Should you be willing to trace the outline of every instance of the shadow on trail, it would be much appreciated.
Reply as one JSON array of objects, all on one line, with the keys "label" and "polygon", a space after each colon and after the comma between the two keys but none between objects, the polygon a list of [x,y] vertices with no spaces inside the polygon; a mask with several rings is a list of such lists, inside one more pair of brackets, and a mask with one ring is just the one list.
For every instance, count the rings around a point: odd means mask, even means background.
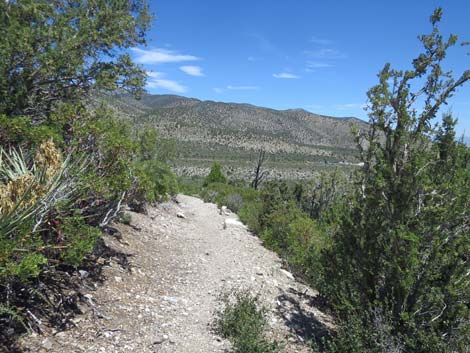
[{"label": "shadow on trail", "polygon": [[300,292],[290,287],[289,292],[285,292],[277,297],[277,299],[281,304],[278,308],[279,315],[282,317],[285,323],[295,335],[299,336],[306,342],[310,341],[315,343],[320,350],[324,351],[324,340],[326,340],[330,337],[331,333],[327,326],[322,323],[315,315],[311,307],[317,307],[318,298],[305,293]]}]

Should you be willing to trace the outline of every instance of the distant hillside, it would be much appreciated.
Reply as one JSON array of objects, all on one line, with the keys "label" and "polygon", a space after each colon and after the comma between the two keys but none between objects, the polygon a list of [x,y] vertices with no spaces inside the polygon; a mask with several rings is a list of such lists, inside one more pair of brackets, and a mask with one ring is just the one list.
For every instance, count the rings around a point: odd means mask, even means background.
[{"label": "distant hillside", "polygon": [[355,162],[355,145],[351,130],[353,124],[363,129],[368,125],[361,120],[351,117],[338,118],[310,113],[302,109],[277,110],[244,104],[205,101],[173,95],[144,95],[139,102],[124,94],[105,95],[105,101],[122,116],[131,119],[137,128],[146,124],[150,124],[158,129],[163,136],[175,138],[178,142],[182,159],[197,161],[226,160],[233,162],[250,160],[259,148],[264,148],[277,163],[294,162],[300,165],[305,162],[328,164],[335,164],[346,162]]}]

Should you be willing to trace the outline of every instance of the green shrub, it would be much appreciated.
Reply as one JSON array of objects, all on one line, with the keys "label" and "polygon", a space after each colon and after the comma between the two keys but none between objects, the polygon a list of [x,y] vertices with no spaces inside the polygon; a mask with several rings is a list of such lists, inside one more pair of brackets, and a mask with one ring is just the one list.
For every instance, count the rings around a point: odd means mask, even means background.
[{"label": "green shrub", "polygon": [[109,200],[113,200],[119,198],[122,192],[130,190],[133,184],[132,167],[132,163],[138,148],[137,144],[132,138],[131,132],[132,130],[130,123],[123,121],[114,116],[111,111],[101,108],[96,111],[94,115],[87,115],[82,120],[77,122],[78,126],[75,126],[75,137],[72,143],[78,149],[84,153],[91,159],[92,163],[84,176],[84,181],[88,185],[91,192],[98,198],[104,198]]},{"label": "green shrub", "polygon": [[[332,245],[322,256],[324,278],[320,291],[334,309],[339,320],[336,343],[340,352],[389,352],[432,353],[468,352],[470,345],[470,283],[469,279],[470,249],[470,148],[456,141],[455,131],[456,121],[450,114],[443,114],[441,122],[437,120],[437,114],[463,83],[470,81],[470,70],[454,78],[451,72],[441,66],[449,48],[457,43],[457,37],[452,35],[444,39],[437,27],[442,15],[442,9],[437,9],[431,17],[432,30],[429,34],[418,36],[423,45],[422,52],[413,59],[411,68],[405,71],[394,69],[387,63],[379,74],[379,82],[368,91],[370,129],[358,134],[357,140],[361,148],[360,160],[364,166],[358,170],[355,190],[332,238]],[[415,92],[423,93],[418,103]],[[421,102],[425,102],[423,112]]]},{"label": "green shrub", "polygon": [[241,195],[234,193],[235,194],[230,194],[226,196],[225,201],[225,206],[230,210],[236,213],[238,213],[241,208],[243,207],[244,201]]},{"label": "green shrub", "polygon": [[275,353],[280,351],[280,346],[278,342],[270,341],[265,337],[265,333],[267,324],[266,318],[267,310],[260,303],[258,297],[253,295],[247,290],[237,290],[230,293],[227,292],[222,295],[220,300],[223,307],[220,311],[216,312],[216,318],[214,324],[216,333],[229,340],[232,344],[235,353]]},{"label": "green shrub", "polygon": [[218,162],[214,162],[213,164],[210,172],[204,181],[203,186],[207,187],[209,184],[214,183],[220,183],[224,184],[227,183],[227,179],[225,175],[224,175],[222,171],[222,167]]},{"label": "green shrub", "polygon": [[85,224],[83,218],[78,216],[64,219],[60,227],[60,231],[64,238],[65,247],[64,251],[60,253],[60,258],[66,263],[76,267],[80,265],[86,255],[90,253],[94,248],[96,241],[102,233],[98,228]]},{"label": "green shrub", "polygon": [[146,160],[148,161],[137,162],[134,168],[134,172],[137,178],[137,183],[134,198],[143,202],[151,202],[160,201],[166,199],[168,195],[175,195],[178,191],[178,185],[177,178],[168,165],[156,160]]},{"label": "green shrub", "polygon": [[31,118],[27,117],[9,118],[8,116],[0,114],[0,142],[2,146],[23,145],[33,146],[39,144],[45,140],[52,138],[56,142],[60,142],[63,140],[60,129],[59,131],[56,126],[46,125],[40,125],[34,124]]},{"label": "green shrub", "polygon": [[287,260],[290,249],[289,238],[290,226],[297,218],[301,216],[301,211],[291,201],[290,203],[277,206],[273,211],[263,217],[264,221],[263,230],[260,236],[266,246],[271,249],[279,253],[283,257]]},{"label": "green shrub", "polygon": [[126,225],[130,225],[132,221],[132,217],[130,213],[125,212],[121,212],[119,215],[118,220],[121,223]]},{"label": "green shrub", "polygon": [[238,214],[242,222],[252,231],[257,234],[259,234],[261,230],[260,217],[263,207],[262,203],[259,201],[245,201],[243,207],[239,210]]},{"label": "green shrub", "polygon": [[198,195],[198,197],[201,193],[203,180],[201,177],[195,176],[193,177],[179,177],[177,180],[179,187],[179,191],[184,194],[189,195]]},{"label": "green shrub", "polygon": [[[259,199],[259,192],[251,188],[246,187],[242,186],[237,186],[232,184],[220,183],[212,183],[203,188],[200,193],[205,202],[213,202],[220,206],[224,205],[230,208],[231,210],[236,212],[236,209],[240,209],[244,203],[254,201]],[[231,209],[229,205],[232,207]]]}]

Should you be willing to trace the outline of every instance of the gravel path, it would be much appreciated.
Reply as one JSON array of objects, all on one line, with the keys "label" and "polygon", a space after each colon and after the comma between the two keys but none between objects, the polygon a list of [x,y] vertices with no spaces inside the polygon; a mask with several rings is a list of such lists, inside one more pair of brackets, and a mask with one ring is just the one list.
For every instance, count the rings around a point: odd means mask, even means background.
[{"label": "gravel path", "polygon": [[310,352],[306,341],[319,335],[331,326],[329,318],[314,307],[315,291],[295,281],[292,275],[281,268],[281,262],[277,255],[264,248],[258,238],[249,233],[233,214],[221,215],[216,205],[207,203],[193,197],[178,195],[175,202],[169,202],[150,209],[148,215],[132,213],[132,226],[117,225],[122,234],[120,242],[110,236],[107,243],[113,247],[130,255],[131,272],[125,271],[113,261],[106,269],[107,280],[103,285],[87,289],[87,302],[82,305],[83,314],[74,318],[75,328],[62,332],[49,331],[46,335],[26,337],[23,341],[26,352],[130,352],[137,353],[154,352],[191,353],[230,352],[230,345],[212,332],[210,325],[221,292],[235,288],[248,288],[257,293],[269,310],[269,335],[286,343],[284,352]]}]

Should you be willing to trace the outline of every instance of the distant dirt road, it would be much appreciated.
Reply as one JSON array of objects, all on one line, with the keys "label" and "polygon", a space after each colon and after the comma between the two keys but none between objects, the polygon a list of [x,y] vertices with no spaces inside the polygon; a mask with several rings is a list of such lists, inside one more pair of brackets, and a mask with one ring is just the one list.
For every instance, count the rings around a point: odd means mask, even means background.
[{"label": "distant dirt road", "polygon": [[311,352],[305,341],[320,335],[330,324],[329,318],[314,307],[315,291],[295,281],[291,274],[281,268],[281,262],[277,256],[263,247],[259,239],[246,230],[233,214],[221,215],[216,205],[207,203],[193,197],[178,195],[176,201],[165,203],[150,209],[148,215],[132,213],[132,226],[116,225],[123,235],[120,241],[110,237],[105,241],[111,246],[130,255],[131,271],[126,271],[113,261],[106,269],[107,280],[103,285],[85,290],[87,303],[82,304],[83,313],[74,319],[76,327],[64,332],[50,332],[46,335],[25,337],[22,342],[27,352],[77,352],[134,353],[157,352],[188,353],[229,352],[230,345],[212,332],[210,325],[218,303],[217,298],[222,291],[237,288],[249,288],[255,293],[259,293],[262,300],[270,310],[268,319],[270,327],[269,336],[285,342],[285,352]]}]

